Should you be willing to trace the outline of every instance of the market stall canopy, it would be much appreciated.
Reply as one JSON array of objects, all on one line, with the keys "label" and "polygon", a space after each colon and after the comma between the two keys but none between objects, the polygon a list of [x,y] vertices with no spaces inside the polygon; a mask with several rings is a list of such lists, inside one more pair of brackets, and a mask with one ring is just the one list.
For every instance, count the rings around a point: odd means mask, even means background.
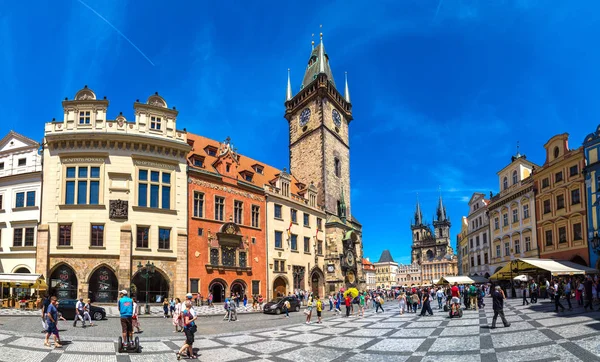
[{"label": "market stall canopy", "polygon": [[469,276],[469,278],[473,280],[476,284],[482,284],[487,283],[490,281],[486,278],[481,276],[473,275],[475,276]]},{"label": "market stall canopy", "polygon": [[9,273],[0,273],[0,284],[5,285],[9,285],[13,287],[31,288],[42,289],[47,289],[47,286],[44,277],[40,274]]},{"label": "market stall canopy", "polygon": [[587,274],[595,274],[599,272],[595,269],[590,267],[583,266],[579,264],[569,261],[556,261],[558,262],[569,267],[576,269],[582,270]]},{"label": "market stall canopy", "polygon": [[549,259],[527,258],[529,259],[517,259],[509,263],[508,263],[490,277],[490,279],[501,280],[507,280],[521,274],[527,274],[543,272],[549,272],[552,276],[563,275],[577,275],[589,273],[590,272],[585,269],[590,270],[592,269],[574,263]]},{"label": "market stall canopy", "polygon": [[448,277],[443,277],[438,280],[438,285],[443,284],[449,284],[453,285],[454,283],[461,284],[472,284],[476,282],[470,277],[464,276],[446,276]]}]

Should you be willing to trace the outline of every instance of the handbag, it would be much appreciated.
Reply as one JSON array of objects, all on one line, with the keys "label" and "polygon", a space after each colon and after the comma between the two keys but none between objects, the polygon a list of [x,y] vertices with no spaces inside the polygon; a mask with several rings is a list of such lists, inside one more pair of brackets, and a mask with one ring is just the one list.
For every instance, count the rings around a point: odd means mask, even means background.
[{"label": "handbag", "polygon": [[311,310],[308,308],[304,310],[304,314],[306,315],[310,315],[311,314]]},{"label": "handbag", "polygon": [[195,324],[190,328],[190,332],[193,334],[197,332],[197,326]]}]

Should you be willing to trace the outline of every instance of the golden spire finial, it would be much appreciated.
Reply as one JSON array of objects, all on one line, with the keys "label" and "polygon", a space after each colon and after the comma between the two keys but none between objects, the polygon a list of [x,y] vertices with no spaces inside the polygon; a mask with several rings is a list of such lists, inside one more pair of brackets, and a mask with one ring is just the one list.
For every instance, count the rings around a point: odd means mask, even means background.
[{"label": "golden spire finial", "polygon": [[322,29],[322,23],[320,26],[321,31],[320,32],[320,40],[322,41],[323,36]]},{"label": "golden spire finial", "polygon": [[312,33],[312,40],[311,42],[312,48],[314,51],[314,43],[315,45],[314,38],[314,33]]}]

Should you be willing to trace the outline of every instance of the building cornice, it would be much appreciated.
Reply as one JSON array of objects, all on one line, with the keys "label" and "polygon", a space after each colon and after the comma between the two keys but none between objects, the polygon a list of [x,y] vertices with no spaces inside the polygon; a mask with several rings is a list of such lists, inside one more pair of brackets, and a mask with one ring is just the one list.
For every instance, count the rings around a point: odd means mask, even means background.
[{"label": "building cornice", "polygon": [[529,185],[521,190],[515,192],[509,195],[503,197],[493,203],[491,203],[488,206],[489,211],[492,212],[508,203],[528,193],[533,191],[533,185]]}]

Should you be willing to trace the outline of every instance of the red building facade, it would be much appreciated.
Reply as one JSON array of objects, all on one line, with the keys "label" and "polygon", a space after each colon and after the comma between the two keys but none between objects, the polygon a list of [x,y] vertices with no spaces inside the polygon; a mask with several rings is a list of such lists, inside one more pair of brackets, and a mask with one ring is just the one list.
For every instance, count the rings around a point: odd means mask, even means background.
[{"label": "red building facade", "polygon": [[253,295],[266,295],[266,279],[267,261],[265,212],[266,208],[262,172],[264,166],[251,159],[237,154],[229,139],[221,143],[204,137],[188,134],[188,143],[193,147],[188,156],[188,183],[189,211],[188,261],[189,291],[205,298],[212,292],[214,302],[219,303],[234,293],[246,294],[250,300]]}]

